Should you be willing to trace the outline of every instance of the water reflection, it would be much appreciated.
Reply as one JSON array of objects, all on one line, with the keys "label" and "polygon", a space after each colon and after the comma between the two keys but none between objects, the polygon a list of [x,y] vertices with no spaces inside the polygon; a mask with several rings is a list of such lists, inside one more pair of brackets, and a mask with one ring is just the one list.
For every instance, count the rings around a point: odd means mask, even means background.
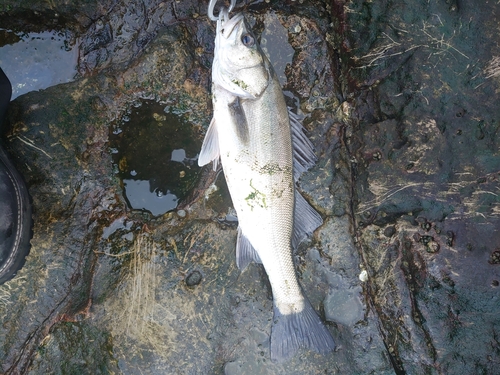
[{"label": "water reflection", "polygon": [[31,91],[43,89],[55,85],[72,81],[77,73],[78,47],[69,32],[46,31],[38,33],[23,33],[0,29],[0,65],[11,81],[13,90],[12,99]]},{"label": "water reflection", "polygon": [[150,181],[127,179],[123,180],[125,194],[130,205],[133,209],[148,210],[155,216],[163,214],[176,208],[179,200],[176,195],[167,190],[166,194],[159,190],[151,192],[150,185]]},{"label": "water reflection", "polygon": [[126,200],[131,208],[150,211],[155,216],[163,214],[176,208],[179,201],[185,197],[188,191],[192,188],[198,177],[199,168],[197,162],[198,153],[201,146],[192,133],[192,125],[181,120],[181,116],[165,111],[165,105],[152,101],[138,102],[125,114],[121,120],[110,128],[110,149],[113,159],[115,173],[120,177]]}]

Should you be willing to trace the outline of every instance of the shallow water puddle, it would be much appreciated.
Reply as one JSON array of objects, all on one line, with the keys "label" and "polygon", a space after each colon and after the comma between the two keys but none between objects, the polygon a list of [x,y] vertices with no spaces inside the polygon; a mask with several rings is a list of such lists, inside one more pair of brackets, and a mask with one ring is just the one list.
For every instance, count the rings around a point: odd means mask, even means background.
[{"label": "shallow water puddle", "polygon": [[163,214],[176,208],[179,201],[184,198],[196,181],[200,169],[197,165],[198,152],[201,146],[192,135],[192,127],[179,116],[165,111],[165,106],[153,101],[135,102],[127,115],[123,117],[121,121],[111,127],[110,143],[115,173],[119,176],[123,187],[124,195],[130,208],[149,211],[155,216]]},{"label": "shallow water puddle", "polygon": [[78,47],[72,35],[68,32],[46,31],[38,33],[23,33],[0,29],[0,66],[11,81],[13,90],[12,99],[31,91],[43,89],[55,85],[72,81],[77,73]]}]

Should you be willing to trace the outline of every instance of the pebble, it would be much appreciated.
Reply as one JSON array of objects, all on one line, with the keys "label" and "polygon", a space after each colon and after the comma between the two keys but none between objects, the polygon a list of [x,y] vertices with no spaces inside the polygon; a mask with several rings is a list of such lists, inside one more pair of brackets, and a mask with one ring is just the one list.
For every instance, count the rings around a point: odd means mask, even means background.
[{"label": "pebble", "polygon": [[187,276],[185,279],[186,285],[189,287],[193,287],[200,284],[202,280],[202,276],[200,272],[198,271],[194,271],[187,275]]}]

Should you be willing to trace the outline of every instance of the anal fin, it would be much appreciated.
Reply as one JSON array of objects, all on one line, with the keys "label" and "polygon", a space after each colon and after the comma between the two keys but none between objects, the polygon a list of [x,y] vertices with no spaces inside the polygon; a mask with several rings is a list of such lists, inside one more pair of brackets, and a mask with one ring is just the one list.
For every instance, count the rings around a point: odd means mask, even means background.
[{"label": "anal fin", "polygon": [[246,268],[252,261],[257,263],[261,263],[260,257],[250,242],[245,236],[242,231],[240,227],[238,227],[238,231],[236,247],[236,262],[239,269],[242,270]]}]

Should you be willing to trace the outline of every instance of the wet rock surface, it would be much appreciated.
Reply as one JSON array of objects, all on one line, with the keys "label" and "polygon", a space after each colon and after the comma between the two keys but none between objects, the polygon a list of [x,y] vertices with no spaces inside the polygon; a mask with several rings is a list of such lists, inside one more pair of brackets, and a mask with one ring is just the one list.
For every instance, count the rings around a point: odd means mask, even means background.
[{"label": "wet rock surface", "polygon": [[485,4],[479,8],[460,2],[401,2],[404,12],[387,2],[378,2],[377,6],[352,2],[347,23],[352,29],[348,38],[354,63],[352,74],[360,91],[352,97],[354,136],[349,147],[356,171],[355,202],[356,237],[369,275],[370,295],[381,324],[381,331],[397,373],[459,374],[472,373],[493,374],[497,372],[499,358],[497,333],[500,321],[496,311],[499,305],[499,291],[494,282],[500,275],[500,269],[487,261],[500,242],[498,189],[500,174],[499,135],[500,115],[493,92],[498,91],[498,47],[495,42],[495,32],[488,27],[498,14],[498,8]]},{"label": "wet rock surface", "polygon": [[[459,2],[317,2],[281,1],[241,3],[258,34],[268,29],[268,42],[286,35],[294,53],[291,63],[276,62],[287,81],[284,87],[289,105],[298,110],[319,157],[317,165],[302,176],[298,187],[323,216],[325,223],[310,240],[300,245],[295,257],[300,282],[313,306],[325,317],[339,348],[328,356],[302,351],[288,363],[276,364],[269,360],[269,338],[272,315],[272,295],[264,270],[256,264],[241,273],[235,263],[236,228],[229,198],[219,175],[217,188],[210,184],[217,175],[208,169],[199,172],[199,185],[179,203],[180,210],[157,216],[129,207],[108,143],[114,127],[140,103],[153,99],[188,125],[195,144],[201,140],[211,117],[210,76],[215,25],[205,17],[206,4],[196,1],[92,2],[72,6],[66,2],[6,1],[0,11],[2,26],[32,29],[44,22],[47,28],[71,29],[81,40],[77,80],[16,98],[9,109],[8,147],[28,184],[33,199],[35,227],[31,253],[17,277],[0,287],[0,364],[3,373],[244,374],[494,374],[500,360],[498,337],[500,280],[499,187],[500,170],[499,139],[500,114],[496,102],[500,73],[500,52],[496,42],[498,8],[492,4],[470,5]],[[275,58],[290,59],[289,48]],[[151,139],[153,151],[161,140]]]}]

